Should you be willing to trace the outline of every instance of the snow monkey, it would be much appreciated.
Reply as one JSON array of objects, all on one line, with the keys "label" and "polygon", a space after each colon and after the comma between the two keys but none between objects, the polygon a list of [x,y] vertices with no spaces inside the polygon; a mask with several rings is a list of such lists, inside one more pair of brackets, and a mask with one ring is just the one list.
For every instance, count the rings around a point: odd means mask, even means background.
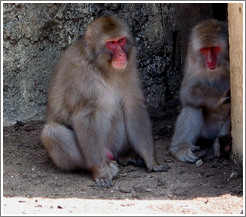
[{"label": "snow monkey", "polygon": [[57,167],[66,170],[83,169],[89,171],[97,185],[103,187],[112,187],[112,178],[116,176],[119,170],[117,161],[124,164],[131,162],[141,165],[145,165],[149,172],[166,171],[168,166],[158,164],[155,158],[151,124],[147,111],[136,62],[136,46],[132,35],[126,23],[113,16],[105,16],[97,19],[89,24],[83,37],[69,46],[61,57],[54,71],[49,90],[46,118],[46,124],[41,134],[41,141]]},{"label": "snow monkey", "polygon": [[199,147],[195,145],[198,138],[214,139],[213,147],[215,156],[221,156],[219,138],[230,132],[230,80],[228,54],[228,39],[227,24],[223,22],[212,19],[201,22],[192,29],[187,53],[187,57],[185,65],[184,76],[181,86],[180,95],[181,102],[183,107],[176,121],[175,130],[170,147],[170,151],[179,161],[188,162],[194,162],[199,158],[194,153]]}]

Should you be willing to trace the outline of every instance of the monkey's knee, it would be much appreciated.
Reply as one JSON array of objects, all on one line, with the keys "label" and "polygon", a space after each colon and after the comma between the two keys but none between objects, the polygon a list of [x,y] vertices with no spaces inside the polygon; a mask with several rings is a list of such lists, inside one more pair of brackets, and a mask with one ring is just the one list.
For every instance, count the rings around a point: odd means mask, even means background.
[{"label": "monkey's knee", "polygon": [[84,162],[80,151],[77,146],[75,138],[73,131],[70,130],[64,126],[56,124],[46,124],[41,134],[41,140],[45,148],[48,152],[55,165],[60,169],[69,170],[83,169]]}]

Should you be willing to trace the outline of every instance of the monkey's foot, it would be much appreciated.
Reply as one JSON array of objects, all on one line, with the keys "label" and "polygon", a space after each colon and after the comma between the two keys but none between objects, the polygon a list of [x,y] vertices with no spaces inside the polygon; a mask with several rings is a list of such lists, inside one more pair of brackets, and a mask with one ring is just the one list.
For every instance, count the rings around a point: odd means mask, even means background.
[{"label": "monkey's foot", "polygon": [[118,171],[118,167],[116,163],[116,167],[113,161],[109,161],[111,162],[107,162],[107,164],[101,167],[94,169],[93,174],[93,178],[97,185],[97,186],[101,187],[105,187],[107,188],[112,187],[112,176],[113,178],[112,172],[115,175]]},{"label": "monkey's foot", "polygon": [[95,181],[97,185],[97,186],[101,187],[105,187],[108,188],[113,186],[112,183],[112,181],[108,179],[96,179]]},{"label": "monkey's foot", "polygon": [[186,143],[181,143],[179,144],[180,148],[174,153],[173,152],[174,156],[180,161],[185,162],[195,163],[194,162],[199,159],[198,158],[193,152],[193,151],[200,150],[198,149],[200,148],[195,146],[191,147]]}]

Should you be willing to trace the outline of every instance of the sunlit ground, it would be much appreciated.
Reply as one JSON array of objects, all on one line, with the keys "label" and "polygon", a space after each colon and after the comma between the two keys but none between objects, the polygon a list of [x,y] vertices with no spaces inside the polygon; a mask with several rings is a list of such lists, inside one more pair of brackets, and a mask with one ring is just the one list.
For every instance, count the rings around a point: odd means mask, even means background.
[{"label": "sunlit ground", "polygon": [[13,214],[17,215],[24,214],[37,215],[44,214],[53,214],[58,215],[62,214],[99,215],[125,215],[123,214],[131,215],[145,215],[153,214],[151,215],[176,214],[228,214],[243,215],[244,204],[243,197],[232,196],[228,194],[217,197],[203,197],[190,200],[113,200],[84,199],[80,198],[63,198],[59,199],[39,198],[33,198],[13,197],[9,198],[3,197],[1,202],[2,206],[2,215]]}]

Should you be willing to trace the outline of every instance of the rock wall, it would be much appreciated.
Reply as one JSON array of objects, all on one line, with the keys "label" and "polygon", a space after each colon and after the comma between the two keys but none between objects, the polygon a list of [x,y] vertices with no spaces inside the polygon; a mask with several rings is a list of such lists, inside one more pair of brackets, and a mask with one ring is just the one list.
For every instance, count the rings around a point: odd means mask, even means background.
[{"label": "rock wall", "polygon": [[178,92],[182,75],[182,67],[185,57],[187,38],[190,28],[201,20],[213,17],[218,17],[224,20],[226,4],[205,4],[137,3],[63,3],[3,3],[3,10],[3,119],[4,125],[9,125],[18,121],[43,120],[47,101],[47,93],[50,76],[55,65],[61,54],[66,47],[84,33],[86,25],[97,17],[108,14],[114,14],[126,20],[131,28],[139,50],[139,68],[147,103],[148,109],[153,111],[157,108],[163,108],[166,102],[178,99]]}]

